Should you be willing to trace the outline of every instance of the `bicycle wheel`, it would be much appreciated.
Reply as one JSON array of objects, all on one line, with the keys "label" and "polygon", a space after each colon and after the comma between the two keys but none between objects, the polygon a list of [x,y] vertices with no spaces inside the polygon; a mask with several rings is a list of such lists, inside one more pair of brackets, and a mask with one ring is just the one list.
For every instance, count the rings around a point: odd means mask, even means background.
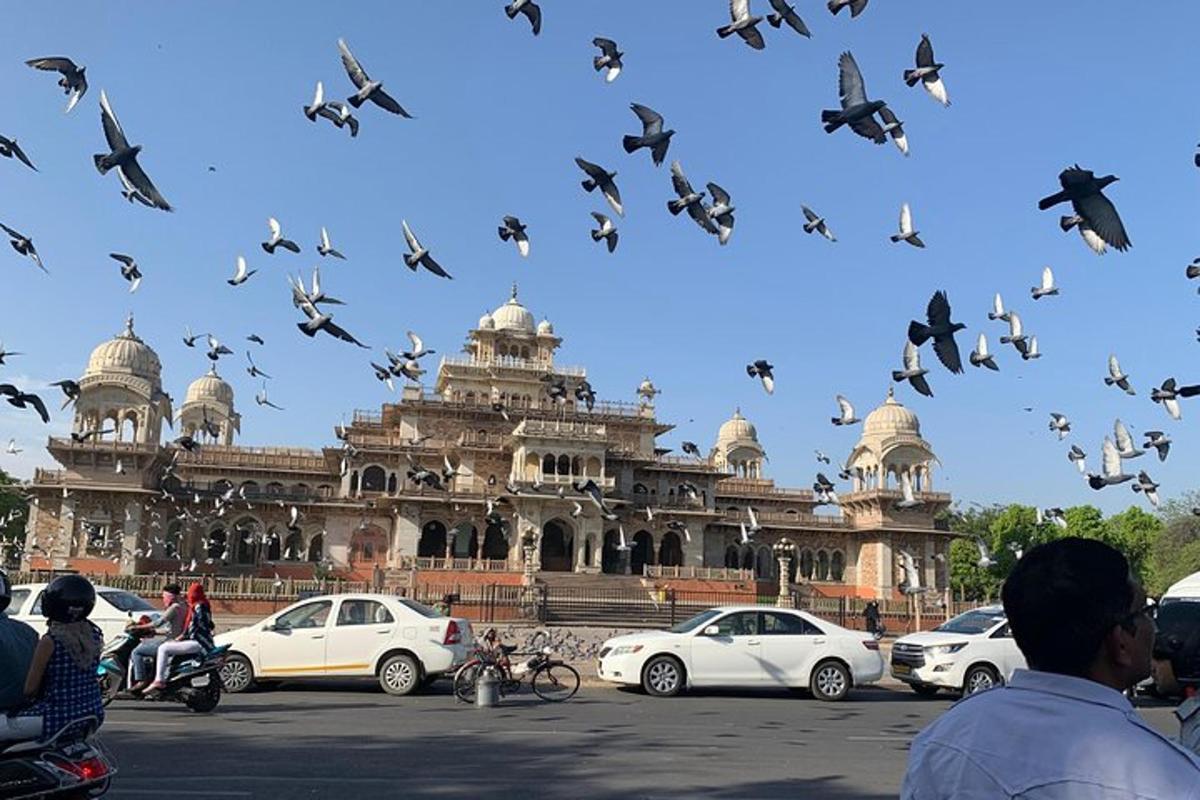
[{"label": "bicycle wheel", "polygon": [[561,662],[555,662],[538,669],[533,676],[531,683],[535,693],[544,700],[551,702],[561,702],[567,700],[577,692],[580,685],[580,675],[573,667]]},{"label": "bicycle wheel", "polygon": [[479,661],[471,661],[466,663],[456,672],[453,683],[453,690],[456,697],[461,701],[468,703],[474,702],[476,691],[476,683],[481,666]]}]

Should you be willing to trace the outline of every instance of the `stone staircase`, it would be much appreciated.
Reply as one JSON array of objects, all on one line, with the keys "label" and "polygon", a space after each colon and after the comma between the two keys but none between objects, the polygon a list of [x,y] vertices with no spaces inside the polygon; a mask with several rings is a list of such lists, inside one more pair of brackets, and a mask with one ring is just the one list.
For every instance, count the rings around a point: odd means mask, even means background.
[{"label": "stone staircase", "polygon": [[544,592],[543,611],[545,623],[556,625],[644,628],[667,628],[718,602],[689,601],[685,603],[672,603],[666,590],[653,590],[652,579],[622,575],[543,572],[537,575],[538,585]]}]

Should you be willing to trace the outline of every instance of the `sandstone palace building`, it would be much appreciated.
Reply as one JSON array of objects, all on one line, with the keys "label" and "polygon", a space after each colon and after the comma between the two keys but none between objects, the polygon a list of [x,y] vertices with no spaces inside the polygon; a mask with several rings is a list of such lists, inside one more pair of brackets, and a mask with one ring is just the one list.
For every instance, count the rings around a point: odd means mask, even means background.
[{"label": "sandstone palace building", "polygon": [[[951,497],[931,490],[934,455],[914,413],[889,395],[861,424],[861,437],[846,460],[837,504],[819,504],[812,490],[778,486],[765,475],[765,454],[754,425],[737,411],[719,427],[706,457],[670,455],[657,441],[673,427],[655,416],[655,389],[647,378],[629,402],[597,400],[590,410],[570,392],[565,404],[547,395],[549,381],[577,387],[587,370],[555,363],[562,340],[519,302],[515,286],[511,298],[470,330],[464,354],[442,358],[431,386],[411,382],[377,412],[356,411],[324,449],[239,446],[241,423],[232,387],[213,369],[190,384],[178,408],[163,390],[160,357],[136,333],[131,318],[122,332],[94,349],[79,380],[72,430],[102,434],[50,439],[46,447],[62,468],[35,472],[24,560],[27,567],[130,573],[188,570],[229,574],[327,569],[358,577],[414,568],[521,572],[527,537],[536,571],[681,576],[774,578],[779,567],[770,547],[784,535],[796,544],[795,580],[821,595],[893,596],[902,578],[900,551],[914,555],[925,587],[945,588],[950,534],[934,522]],[[618,519],[608,521],[572,484],[592,479]],[[440,477],[448,462],[454,474],[441,485],[413,482],[411,473],[426,469]],[[741,526],[750,524],[751,507],[760,526],[745,543]],[[185,434],[201,446],[187,451],[172,443]],[[900,503],[907,482],[916,502]],[[820,468],[835,480],[841,465]]]}]

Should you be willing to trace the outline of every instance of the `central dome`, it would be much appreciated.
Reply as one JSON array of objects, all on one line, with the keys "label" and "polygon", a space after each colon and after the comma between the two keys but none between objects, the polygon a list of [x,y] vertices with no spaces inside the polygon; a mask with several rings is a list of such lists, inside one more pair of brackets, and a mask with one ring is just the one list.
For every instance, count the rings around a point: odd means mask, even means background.
[{"label": "central dome", "polygon": [[917,415],[896,400],[890,387],[888,394],[883,404],[875,409],[865,418],[863,430],[864,434],[875,434],[883,436],[889,436],[899,434],[909,434],[920,437],[920,426]]},{"label": "central dome", "polygon": [[161,363],[155,351],[143,342],[133,331],[133,319],[131,315],[126,321],[125,330],[110,340],[100,345],[93,350],[83,377],[90,377],[121,374],[132,375],[148,381],[157,388],[160,384],[161,374]]},{"label": "central dome", "polygon": [[215,366],[206,375],[202,376],[190,384],[186,392],[185,403],[192,403],[208,401],[219,403],[229,407],[233,406],[234,395],[232,387],[216,374]]},{"label": "central dome", "polygon": [[495,310],[491,315],[495,330],[520,332],[532,334],[535,332],[534,315],[517,300],[517,288],[514,283],[510,299],[506,303]]},{"label": "central dome", "polygon": [[755,426],[743,417],[738,408],[729,420],[722,424],[719,429],[717,438],[718,444],[736,442],[749,440],[757,442],[757,432]]}]

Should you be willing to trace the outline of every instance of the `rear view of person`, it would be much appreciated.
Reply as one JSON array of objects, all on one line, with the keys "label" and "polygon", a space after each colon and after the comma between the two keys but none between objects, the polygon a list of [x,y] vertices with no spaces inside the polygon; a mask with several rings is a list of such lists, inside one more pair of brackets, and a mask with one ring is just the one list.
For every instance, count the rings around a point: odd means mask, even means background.
[{"label": "rear view of person", "polygon": [[1155,640],[1154,658],[1169,663],[1174,681],[1183,692],[1185,699],[1175,713],[1181,724],[1180,743],[1194,753],[1200,754],[1200,602],[1182,601],[1164,605],[1159,613],[1159,630]]},{"label": "rear view of person", "polygon": [[12,619],[4,613],[11,603],[12,595],[11,586],[5,573],[0,570],[0,716],[0,741],[38,737],[41,732],[41,720],[13,715],[23,703],[25,678],[28,673],[38,641],[37,633],[25,623]]},{"label": "rear view of person", "polygon": [[187,595],[188,608],[183,631],[179,636],[165,642],[157,649],[156,680],[145,689],[147,693],[165,689],[167,674],[171,658],[178,655],[203,654],[213,649],[213,625],[210,606],[202,585],[197,582],[190,585]]}]

